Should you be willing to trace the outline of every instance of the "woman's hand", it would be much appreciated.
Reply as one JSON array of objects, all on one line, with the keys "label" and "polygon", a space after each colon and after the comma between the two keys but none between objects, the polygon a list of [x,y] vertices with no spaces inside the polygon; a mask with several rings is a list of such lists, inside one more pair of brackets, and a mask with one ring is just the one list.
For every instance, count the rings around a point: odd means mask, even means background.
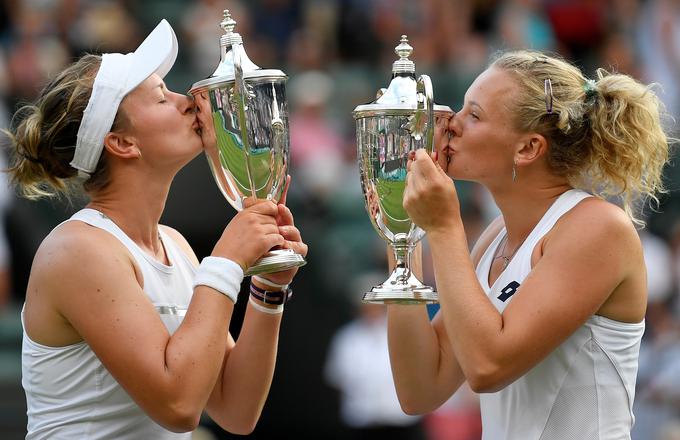
[{"label": "woman's hand", "polygon": [[244,271],[263,255],[275,246],[283,246],[287,243],[277,224],[277,218],[279,214],[279,207],[271,201],[261,200],[249,203],[246,199],[246,207],[235,216],[226,227],[221,237],[215,246],[212,255],[231,259],[239,264]]},{"label": "woman's hand", "polygon": [[[306,256],[308,251],[308,246],[302,241],[300,231],[294,225],[294,219],[289,208],[282,204],[278,204],[278,209],[277,222],[280,234],[284,237],[285,242],[280,248],[291,249],[299,255]],[[299,269],[296,267],[289,270],[261,275],[260,276],[274,283],[283,285],[290,284]]]},{"label": "woman's hand", "polygon": [[[290,186],[291,178],[289,174],[286,179],[285,187],[278,205],[277,204],[278,211],[276,219],[280,234],[284,237],[285,242],[282,248],[291,249],[299,255],[306,256],[309,247],[302,241],[300,232],[294,225],[294,220],[291,210],[285,206],[288,190]],[[260,276],[276,284],[290,284],[298,270],[298,267],[284,271],[262,275]]]},{"label": "woman's hand", "polygon": [[452,227],[456,227],[461,224],[459,202],[455,186],[436,160],[437,152],[432,153],[432,157],[423,149],[418,149],[408,164],[408,172],[406,182],[406,188],[404,194],[403,205],[413,222],[427,232],[438,230],[448,230]]}]

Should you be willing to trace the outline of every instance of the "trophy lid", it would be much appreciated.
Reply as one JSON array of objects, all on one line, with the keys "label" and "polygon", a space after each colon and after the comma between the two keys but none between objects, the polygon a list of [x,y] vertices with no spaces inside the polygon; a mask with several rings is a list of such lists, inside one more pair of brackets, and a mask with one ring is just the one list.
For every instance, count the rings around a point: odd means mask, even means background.
[{"label": "trophy lid", "polygon": [[220,23],[220,27],[226,32],[220,37],[220,61],[214,73],[209,77],[193,84],[190,91],[213,86],[220,86],[224,83],[234,82],[235,78],[234,57],[234,51],[233,46],[237,44],[242,46],[241,55],[241,63],[244,79],[265,79],[284,80],[288,78],[283,71],[276,69],[262,69],[250,60],[243,46],[243,40],[240,34],[234,31],[237,22],[231,16],[230,11],[225,9],[223,13],[223,19]]},{"label": "trophy lid", "polygon": [[[409,58],[413,51],[413,47],[408,44],[408,37],[402,34],[399,45],[395,46],[395,53],[400,57],[392,64],[392,79],[387,89],[379,89],[376,100],[371,103],[357,106],[353,112],[354,118],[359,118],[384,114],[403,114],[413,112],[418,107],[417,84],[415,73],[415,63]],[[434,104],[434,113],[454,113],[449,106]]]}]

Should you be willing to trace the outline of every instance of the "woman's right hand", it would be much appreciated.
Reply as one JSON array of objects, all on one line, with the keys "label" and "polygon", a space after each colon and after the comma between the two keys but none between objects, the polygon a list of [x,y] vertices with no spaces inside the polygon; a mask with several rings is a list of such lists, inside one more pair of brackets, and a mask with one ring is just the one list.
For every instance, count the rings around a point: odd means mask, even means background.
[{"label": "woman's right hand", "polygon": [[240,265],[244,271],[264,254],[274,247],[283,245],[285,241],[284,237],[280,234],[276,219],[278,208],[275,203],[265,200],[261,200],[254,202],[245,202],[246,207],[235,216],[229,223],[215,246],[211,255],[230,259]]}]

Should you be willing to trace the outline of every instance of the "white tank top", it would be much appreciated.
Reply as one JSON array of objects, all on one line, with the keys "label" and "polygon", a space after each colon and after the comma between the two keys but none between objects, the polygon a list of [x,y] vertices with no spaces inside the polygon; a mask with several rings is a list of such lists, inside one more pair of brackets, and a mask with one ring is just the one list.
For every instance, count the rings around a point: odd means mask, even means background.
[{"label": "white tank top", "polygon": [[[62,347],[51,347],[38,344],[30,339],[24,329],[22,348],[22,384],[26,392],[28,421],[26,439],[107,439],[128,440],[151,439],[191,439],[191,433],[178,434],[168,431],[150,419],[108,372],[85,341]],[[143,275],[144,291],[157,310],[168,331],[172,334],[182,322],[193,292],[192,286],[195,270],[194,265],[172,239],[161,230],[161,239],[170,263],[169,267],[160,263],[144,252],[112,221],[102,213],[91,209],[83,209],[66,221],[78,220],[110,232],[122,242],[134,257]]]},{"label": "white tank top", "polygon": [[[632,412],[640,343],[644,329],[644,323],[625,323],[594,315],[546,358],[521,377],[498,392],[480,394],[480,400],[484,440],[614,440],[629,439],[634,417]],[[512,299],[512,295],[519,287],[531,270],[531,255],[538,242],[554,225],[561,216],[590,194],[577,190],[570,190],[559,196],[521,246],[509,264],[492,286],[488,287],[488,275],[494,256],[507,231],[503,228],[481,258],[476,271],[479,280],[491,301],[501,313]]]}]

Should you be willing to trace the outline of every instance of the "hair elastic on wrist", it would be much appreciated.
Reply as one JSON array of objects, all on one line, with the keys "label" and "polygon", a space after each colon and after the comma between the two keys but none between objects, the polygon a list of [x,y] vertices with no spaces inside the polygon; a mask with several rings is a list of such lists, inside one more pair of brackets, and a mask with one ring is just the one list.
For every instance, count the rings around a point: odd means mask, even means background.
[{"label": "hair elastic on wrist", "polygon": [[249,303],[257,310],[266,314],[274,315],[282,313],[284,309],[284,305],[280,304],[273,308],[264,306],[256,302],[256,300],[251,296],[249,299]]},{"label": "hair elastic on wrist", "polygon": [[244,275],[241,266],[230,259],[210,256],[204,258],[196,272],[194,283],[194,288],[199,285],[204,285],[210,287],[226,296],[232,301],[236,303],[242,280]]},{"label": "hair elastic on wrist", "polygon": [[271,291],[260,288],[256,286],[251,282],[250,287],[250,295],[266,304],[277,305],[281,305],[286,303],[292,296],[292,289],[288,288],[288,287],[284,290]]}]

